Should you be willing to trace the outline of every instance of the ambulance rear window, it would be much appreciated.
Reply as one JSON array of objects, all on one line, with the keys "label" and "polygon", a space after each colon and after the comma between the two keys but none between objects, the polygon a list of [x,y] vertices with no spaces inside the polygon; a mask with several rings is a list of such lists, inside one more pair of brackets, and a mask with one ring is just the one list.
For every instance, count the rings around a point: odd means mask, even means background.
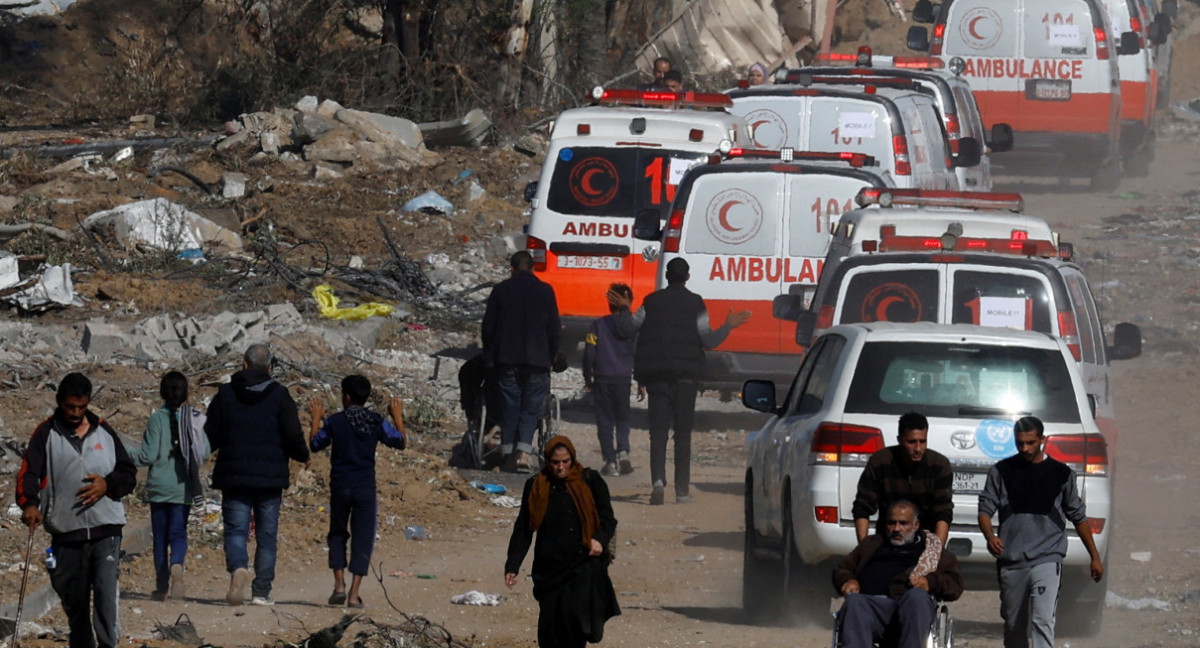
[{"label": "ambulance rear window", "polygon": [[897,322],[938,321],[939,272],[935,269],[923,270],[886,270],[857,273],[851,276],[845,290],[842,310],[837,323],[875,322],[880,321]]},{"label": "ambulance rear window", "polygon": [[952,274],[952,322],[990,326],[998,326],[1052,333],[1050,299],[1045,281],[1037,277],[998,272],[987,272],[960,270]]},{"label": "ambulance rear window", "polygon": [[658,209],[662,220],[666,218],[678,184],[688,168],[706,157],[704,153],[634,147],[624,148],[602,147],[574,147],[560,149],[557,154],[548,197],[547,208],[558,213],[587,216],[633,218],[637,212],[646,209]]}]

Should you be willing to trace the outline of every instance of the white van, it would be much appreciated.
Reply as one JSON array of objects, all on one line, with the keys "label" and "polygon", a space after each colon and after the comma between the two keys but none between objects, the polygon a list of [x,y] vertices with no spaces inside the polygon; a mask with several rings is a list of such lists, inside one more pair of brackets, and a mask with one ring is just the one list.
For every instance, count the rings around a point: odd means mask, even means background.
[{"label": "white van", "polygon": [[707,355],[704,383],[709,387],[734,388],[747,378],[785,378],[795,371],[796,356],[803,350],[796,344],[792,325],[772,318],[772,300],[796,284],[815,288],[829,243],[831,229],[862,188],[885,188],[889,181],[870,156],[852,153],[768,152],[752,149],[730,154],[752,158],[696,166],[684,177],[664,231],[654,218],[638,216],[635,237],[660,240],[658,287],[666,286],[665,267],[675,257],[687,259],[692,273],[687,288],[703,297],[714,320],[719,322],[728,310],[749,310],[753,317]]},{"label": "white van", "polygon": [[966,80],[945,70],[945,64],[940,58],[924,56],[903,57],[873,54],[869,47],[862,46],[857,54],[830,54],[818,56],[815,66],[778,71],[775,75],[775,83],[814,83],[822,85],[857,83],[861,84],[874,83],[887,78],[908,80],[930,90],[937,103],[947,134],[952,158],[961,190],[990,191],[993,186],[990,154],[1008,151],[1012,146],[1012,132],[1009,124],[993,124],[990,133],[985,132],[979,110],[970,86]]},{"label": "white van", "polygon": [[525,189],[532,208],[527,234],[527,248],[535,258],[535,274],[555,288],[567,345],[582,340],[592,319],[609,314],[605,293],[614,281],[631,285],[637,301],[653,290],[658,264],[642,258],[647,243],[633,238],[633,220],[639,213],[665,222],[679,183],[687,169],[719,152],[722,142],[736,146],[750,146],[750,134],[744,119],[728,112],[731,102],[727,95],[625,90],[605,90],[595,93],[595,105],[562,112],[554,122],[548,152],[538,181]]},{"label": "white van", "polygon": [[[1089,177],[1096,189],[1107,190],[1118,186],[1121,175],[1119,143],[1120,88],[1115,44],[1111,43],[1108,17],[1097,0],[946,0],[935,9],[929,0],[919,0],[913,12],[914,20],[934,23],[932,37],[923,26],[909,28],[908,46],[946,59],[951,70],[964,75],[973,89],[985,124],[1003,122],[1010,124],[1014,132],[1014,150],[996,162],[1010,173],[1024,176]],[[1137,35],[1126,31],[1120,40],[1136,46]]]},{"label": "white van", "polygon": [[733,113],[744,116],[753,129],[754,144],[760,148],[775,150],[790,148],[803,151],[832,152],[860,152],[875,157],[894,186],[931,189],[958,189],[958,180],[951,161],[948,138],[934,98],[915,83],[902,87],[889,83],[864,86],[859,92],[843,89],[771,85],[731,91]]}]

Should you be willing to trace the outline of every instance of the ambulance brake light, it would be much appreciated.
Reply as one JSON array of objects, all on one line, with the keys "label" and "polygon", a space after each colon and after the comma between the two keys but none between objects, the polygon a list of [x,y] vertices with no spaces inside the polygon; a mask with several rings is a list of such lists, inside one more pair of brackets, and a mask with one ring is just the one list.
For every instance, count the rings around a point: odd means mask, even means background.
[{"label": "ambulance brake light", "polygon": [[746,89],[750,87],[748,79],[738,79],[736,86],[740,89]]},{"label": "ambulance brake light", "polygon": [[903,135],[893,135],[893,145],[895,161],[895,171],[897,175],[907,176],[912,174],[906,137]]},{"label": "ambulance brake light", "polygon": [[936,56],[941,54],[946,28],[945,22],[935,25],[930,43],[930,53]]},{"label": "ambulance brake light", "polygon": [[584,124],[582,123],[577,125],[577,135],[581,136],[590,135],[591,131],[590,124]]},{"label": "ambulance brake light", "polygon": [[1139,45],[1141,48],[1145,48],[1145,42],[1142,27],[1142,23],[1140,18],[1136,16],[1131,16],[1130,21],[1130,26],[1131,30],[1138,34],[1139,41]]},{"label": "ambulance brake light", "polygon": [[1100,60],[1109,60],[1109,50],[1108,46],[1107,35],[1103,27],[1098,25],[1093,28],[1095,37],[1097,58]]},{"label": "ambulance brake light", "polygon": [[682,223],[684,216],[684,211],[680,209],[672,211],[665,229],[664,235],[663,252],[679,253],[679,248],[682,229]]},{"label": "ambulance brake light", "polygon": [[1059,332],[1059,336],[1071,351],[1073,358],[1078,362],[1081,358],[1081,343],[1075,318],[1073,311],[1060,311],[1058,314]]},{"label": "ambulance brake light", "polygon": [[689,130],[689,140],[694,142],[698,142],[703,140],[703,135],[704,133],[702,129],[694,128]]},{"label": "ambulance brake light", "polygon": [[533,268],[535,272],[541,272],[546,270],[547,264],[547,247],[546,242],[538,238],[531,236],[527,236],[526,250],[531,254],[534,264]]},{"label": "ambulance brake light", "polygon": [[959,142],[961,135],[961,127],[958,118],[956,114],[947,114],[944,120],[950,147],[951,154],[957,155],[959,151]]},{"label": "ambulance brake light", "polygon": [[1004,210],[1015,212],[1023,212],[1023,199],[1019,193],[969,192],[935,190],[881,188],[865,188],[860,190],[855,199],[857,205],[864,207],[874,205],[885,207],[896,205],[935,207],[951,207],[975,209]]}]

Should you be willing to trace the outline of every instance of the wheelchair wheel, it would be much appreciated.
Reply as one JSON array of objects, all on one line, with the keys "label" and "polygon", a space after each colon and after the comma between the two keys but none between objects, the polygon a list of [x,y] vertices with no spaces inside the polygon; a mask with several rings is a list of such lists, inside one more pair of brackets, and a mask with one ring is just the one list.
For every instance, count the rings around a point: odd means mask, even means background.
[{"label": "wheelchair wheel", "polygon": [[554,393],[549,393],[544,400],[533,439],[534,450],[532,454],[541,463],[545,452],[546,445],[550,439],[557,435],[561,424],[561,406],[558,398]]},{"label": "wheelchair wheel", "polygon": [[949,615],[948,608],[944,605],[940,605],[935,620],[931,633],[933,648],[952,648],[953,644],[953,627],[954,623],[953,618]]}]

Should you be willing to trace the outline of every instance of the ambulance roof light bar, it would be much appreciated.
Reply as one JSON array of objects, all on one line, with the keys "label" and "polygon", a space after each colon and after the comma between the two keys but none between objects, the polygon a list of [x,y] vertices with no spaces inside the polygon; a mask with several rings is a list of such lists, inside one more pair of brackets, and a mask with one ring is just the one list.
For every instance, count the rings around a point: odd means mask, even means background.
[{"label": "ambulance roof light bar", "polygon": [[874,156],[861,153],[845,152],[830,152],[796,151],[788,146],[778,150],[731,148],[728,152],[722,151],[727,157],[748,159],[752,158],[765,159],[776,159],[786,162],[792,161],[799,162],[824,161],[845,161],[853,168],[860,168],[866,166],[877,166],[878,162]]},{"label": "ambulance roof light bar", "polygon": [[863,252],[896,252],[927,251],[950,252],[985,252],[1033,257],[1059,258],[1070,261],[1074,249],[1069,243],[1059,244],[1055,235],[1053,240],[1030,240],[1024,230],[1013,230],[1011,238],[983,238],[963,237],[963,223],[951,222],[941,236],[919,235],[898,235],[894,224],[880,225],[879,240],[862,240]]},{"label": "ambulance roof light bar", "polygon": [[732,99],[727,95],[719,93],[676,92],[664,91],[644,91],[629,89],[606,89],[597,85],[591,92],[589,97],[593,104],[680,108],[715,108],[726,109],[732,107]]},{"label": "ambulance roof light bar", "polygon": [[864,207],[875,205],[886,208],[895,205],[934,207],[952,207],[972,209],[1006,210],[1019,213],[1023,211],[1023,197],[1017,193],[968,192],[936,190],[879,188],[863,188],[857,195],[855,199],[857,205]]},{"label": "ambulance roof light bar", "polygon": [[876,67],[888,68],[929,69],[942,69],[946,67],[946,63],[939,58],[930,56],[906,56],[872,55],[868,64],[863,65],[859,62],[861,54],[831,53],[817,55],[812,66],[820,66],[825,65],[842,67],[842,66],[871,68]]}]

